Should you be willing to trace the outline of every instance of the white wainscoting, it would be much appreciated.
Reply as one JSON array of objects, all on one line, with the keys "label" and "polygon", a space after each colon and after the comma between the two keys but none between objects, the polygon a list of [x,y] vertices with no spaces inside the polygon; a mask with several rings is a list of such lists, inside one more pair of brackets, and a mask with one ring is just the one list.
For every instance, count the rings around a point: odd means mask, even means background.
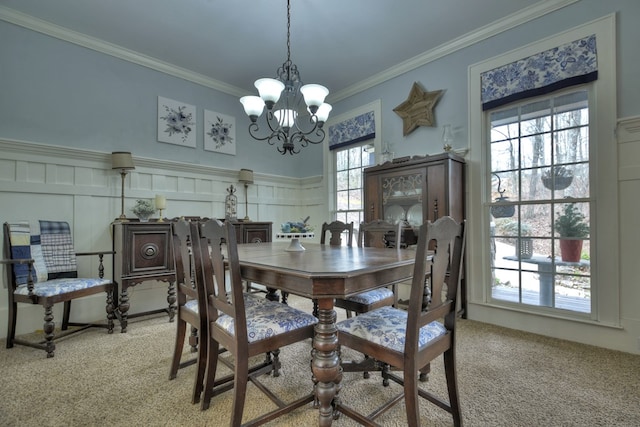
[{"label": "white wainscoting", "polygon": [[[0,139],[0,222],[26,220],[35,223],[40,219],[68,221],[71,225],[76,251],[112,250],[110,223],[121,214],[121,178],[119,172],[111,169],[111,152],[99,152],[21,141]],[[130,209],[138,198],[153,199],[156,194],[164,194],[167,200],[167,208],[162,215],[169,218],[180,216],[224,217],[224,201],[229,185],[238,186],[238,215],[241,219],[245,214],[244,188],[237,180],[239,170],[233,170],[136,157],[134,152],[135,170],[130,171],[125,180],[125,214],[132,216]],[[254,183],[248,187],[249,217],[255,221],[273,221],[274,235],[282,222],[311,216],[311,222],[319,228],[328,211],[325,186],[322,177],[295,178],[262,174],[254,170]],[[131,288],[131,313],[164,307],[166,303],[167,288],[150,282]],[[103,296],[94,296],[72,303],[72,320],[93,321],[106,318],[105,303]],[[20,304],[16,333],[21,334],[42,329],[44,312],[40,306],[28,306]],[[0,338],[6,337],[8,310],[6,293],[0,300]],[[79,268],[80,275],[88,275],[97,270],[97,261],[85,264],[81,258]],[[111,277],[112,259],[105,261],[105,274]],[[54,312],[55,319],[60,321],[63,307],[55,307]],[[1,280],[4,288],[6,279],[4,267],[0,266]]]}]

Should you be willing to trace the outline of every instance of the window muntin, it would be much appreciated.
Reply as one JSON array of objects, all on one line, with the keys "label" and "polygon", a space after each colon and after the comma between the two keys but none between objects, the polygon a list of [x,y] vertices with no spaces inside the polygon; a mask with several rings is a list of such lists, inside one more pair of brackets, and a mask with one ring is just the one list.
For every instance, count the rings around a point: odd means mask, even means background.
[{"label": "window muntin", "polygon": [[[589,314],[592,308],[591,299],[590,237],[583,239],[580,263],[566,263],[561,260],[560,237],[554,226],[561,211],[571,201],[590,223],[591,200],[589,182],[589,108],[587,91],[574,89],[561,94],[522,103],[489,113],[490,124],[489,153],[491,169],[490,196],[491,204],[490,244],[492,280],[491,297],[496,302],[511,304],[524,304]],[[554,180],[554,175],[561,175]]]}]

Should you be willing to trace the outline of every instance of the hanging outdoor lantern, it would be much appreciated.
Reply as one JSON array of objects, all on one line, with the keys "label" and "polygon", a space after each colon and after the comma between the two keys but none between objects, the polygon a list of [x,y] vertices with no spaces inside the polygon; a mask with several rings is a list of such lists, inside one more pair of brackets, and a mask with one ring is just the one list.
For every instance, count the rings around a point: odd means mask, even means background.
[{"label": "hanging outdoor lantern", "polygon": [[495,205],[491,206],[490,211],[494,218],[505,218],[514,216],[515,212],[515,206],[512,204],[506,204],[509,202],[509,198],[503,195],[506,191],[505,189],[501,189],[501,182],[500,177],[496,173],[492,173],[498,180],[498,186],[497,190],[500,196],[495,199],[495,203],[505,203],[505,204]]}]

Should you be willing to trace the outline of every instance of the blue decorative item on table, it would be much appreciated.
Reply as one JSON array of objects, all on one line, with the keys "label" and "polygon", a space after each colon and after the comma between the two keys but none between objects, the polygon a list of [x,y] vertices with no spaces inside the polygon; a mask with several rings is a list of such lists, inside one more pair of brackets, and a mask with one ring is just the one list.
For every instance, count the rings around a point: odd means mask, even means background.
[{"label": "blue decorative item on table", "polygon": [[281,229],[282,233],[307,233],[313,231],[314,227],[307,223],[310,217],[311,216],[307,216],[302,222],[299,221],[295,222],[289,221],[291,222],[286,222],[281,224]]}]

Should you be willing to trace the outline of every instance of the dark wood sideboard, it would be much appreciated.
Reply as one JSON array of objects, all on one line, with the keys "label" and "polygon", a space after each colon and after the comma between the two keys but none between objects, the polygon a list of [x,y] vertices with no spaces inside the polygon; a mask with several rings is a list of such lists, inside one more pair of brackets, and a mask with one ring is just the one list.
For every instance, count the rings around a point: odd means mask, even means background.
[{"label": "dark wood sideboard", "polygon": [[[177,310],[176,299],[174,260],[171,241],[170,221],[159,222],[155,221],[143,222],[133,219],[126,222],[114,221],[113,226],[113,249],[116,253],[113,265],[113,278],[118,284],[118,308],[116,312],[121,325],[121,332],[126,332],[129,318],[155,313],[164,312],[169,313],[169,321],[173,321]],[[146,281],[155,281],[168,283],[167,308],[138,313],[130,314],[129,288]],[[233,223],[236,230],[236,235],[238,243],[270,242],[272,238],[272,222],[238,222]]]}]

